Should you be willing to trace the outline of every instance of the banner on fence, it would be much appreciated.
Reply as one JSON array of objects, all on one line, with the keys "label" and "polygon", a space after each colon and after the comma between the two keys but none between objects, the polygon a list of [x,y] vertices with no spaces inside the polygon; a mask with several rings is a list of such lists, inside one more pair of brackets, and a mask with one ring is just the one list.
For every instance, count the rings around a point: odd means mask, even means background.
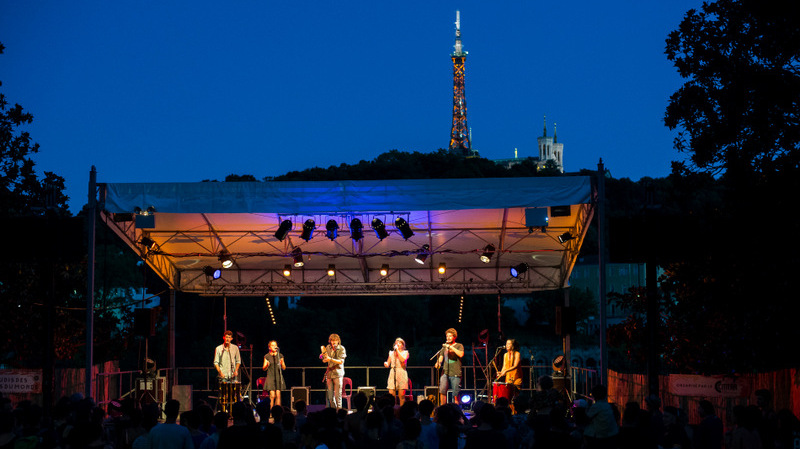
[{"label": "banner on fence", "polygon": [[711,376],[691,375],[669,374],[669,383],[670,393],[681,396],[720,397],[749,397],[751,389],[749,383],[746,379],[740,377],[724,376]]},{"label": "banner on fence", "polygon": [[10,393],[41,393],[41,387],[42,379],[41,372],[32,370],[30,371],[4,370],[0,370],[0,392],[7,394]]}]

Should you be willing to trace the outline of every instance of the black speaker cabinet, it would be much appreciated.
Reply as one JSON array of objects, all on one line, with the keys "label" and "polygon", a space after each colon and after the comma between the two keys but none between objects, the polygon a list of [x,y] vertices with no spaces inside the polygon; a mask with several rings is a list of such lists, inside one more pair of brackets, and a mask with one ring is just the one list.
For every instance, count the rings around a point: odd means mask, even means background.
[{"label": "black speaker cabinet", "polygon": [[156,403],[162,403],[166,402],[166,377],[140,377],[136,379],[136,395],[137,399],[141,404]]},{"label": "black speaker cabinet", "polygon": [[371,401],[375,399],[376,395],[376,387],[364,386],[360,387],[358,387],[357,393],[361,393],[362,392],[367,395],[368,399]]},{"label": "black speaker cabinet", "polygon": [[296,412],[294,403],[300,400],[305,402],[307,406],[309,405],[310,387],[291,387],[291,410]]}]

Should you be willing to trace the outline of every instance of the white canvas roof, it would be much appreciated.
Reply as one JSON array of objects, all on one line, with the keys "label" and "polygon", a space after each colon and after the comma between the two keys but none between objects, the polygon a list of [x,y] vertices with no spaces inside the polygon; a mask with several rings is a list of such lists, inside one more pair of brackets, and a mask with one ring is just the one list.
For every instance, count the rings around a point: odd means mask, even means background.
[{"label": "white canvas roof", "polygon": [[[565,287],[593,212],[593,193],[590,177],[564,177],[288,182],[127,183],[101,184],[101,216],[104,222],[146,261],[172,289],[209,295],[365,295],[519,293]],[[229,252],[235,263],[216,280],[203,273],[203,267],[220,268],[219,252]],[[292,263],[292,251],[299,247],[306,264],[284,277],[283,266]],[[530,227],[525,212],[533,209],[549,218],[546,228]],[[354,217],[363,223],[364,239],[351,240],[349,225]],[[389,236],[379,240],[370,225],[374,217],[384,222]],[[397,218],[407,220],[414,234],[406,240],[394,225]],[[311,218],[317,226],[309,242],[300,237],[303,223]],[[290,220],[292,228],[283,242],[274,237],[281,221]],[[325,226],[330,219],[338,224],[338,236],[334,241],[326,237]],[[489,243],[497,249],[488,265],[479,259]],[[509,267],[524,263],[529,270],[516,278],[511,276]],[[430,249],[424,265],[413,260],[426,243]],[[142,237],[156,242],[153,250],[143,247]],[[576,238],[561,243],[557,236],[567,232]],[[152,216],[139,215],[138,226],[135,211],[153,209]],[[378,270],[388,264],[390,273],[383,277]],[[327,276],[328,266],[335,265],[335,276]],[[443,275],[436,270],[442,262],[447,268]]]}]

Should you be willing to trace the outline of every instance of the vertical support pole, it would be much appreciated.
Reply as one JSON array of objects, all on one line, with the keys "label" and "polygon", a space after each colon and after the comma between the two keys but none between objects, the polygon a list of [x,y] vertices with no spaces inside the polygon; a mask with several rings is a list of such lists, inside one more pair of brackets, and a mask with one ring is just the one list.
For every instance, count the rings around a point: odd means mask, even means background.
[{"label": "vertical support pole", "polygon": [[93,365],[93,331],[94,309],[94,287],[95,265],[95,233],[97,209],[96,177],[97,175],[95,166],[92,166],[90,172],[87,213],[87,283],[86,306],[86,343],[85,382],[85,397],[92,397]]},{"label": "vertical support pole", "polygon": [[169,355],[170,381],[171,386],[177,384],[176,367],[175,333],[176,323],[176,289],[169,289],[170,298],[168,324],[168,351]]},{"label": "vertical support pole", "polygon": [[599,258],[598,262],[599,278],[599,337],[601,353],[600,374],[600,383],[608,385],[608,364],[607,331],[607,307],[606,262],[607,258],[606,235],[606,216],[605,181],[605,169],[602,159],[599,160],[597,174],[597,188],[598,232],[598,252]]}]

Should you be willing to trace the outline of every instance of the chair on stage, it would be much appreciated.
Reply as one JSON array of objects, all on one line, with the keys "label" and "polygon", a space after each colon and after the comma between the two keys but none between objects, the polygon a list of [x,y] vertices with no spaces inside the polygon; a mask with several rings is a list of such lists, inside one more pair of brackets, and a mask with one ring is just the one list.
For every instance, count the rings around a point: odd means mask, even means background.
[{"label": "chair on stage", "polygon": [[345,376],[342,380],[342,405],[344,405],[344,401],[347,400],[347,410],[349,411],[351,408],[352,384],[352,380]]},{"label": "chair on stage", "polygon": [[256,382],[256,388],[258,391],[258,400],[259,402],[269,397],[268,392],[264,390],[264,387],[266,378],[264,377],[259,377]]}]

